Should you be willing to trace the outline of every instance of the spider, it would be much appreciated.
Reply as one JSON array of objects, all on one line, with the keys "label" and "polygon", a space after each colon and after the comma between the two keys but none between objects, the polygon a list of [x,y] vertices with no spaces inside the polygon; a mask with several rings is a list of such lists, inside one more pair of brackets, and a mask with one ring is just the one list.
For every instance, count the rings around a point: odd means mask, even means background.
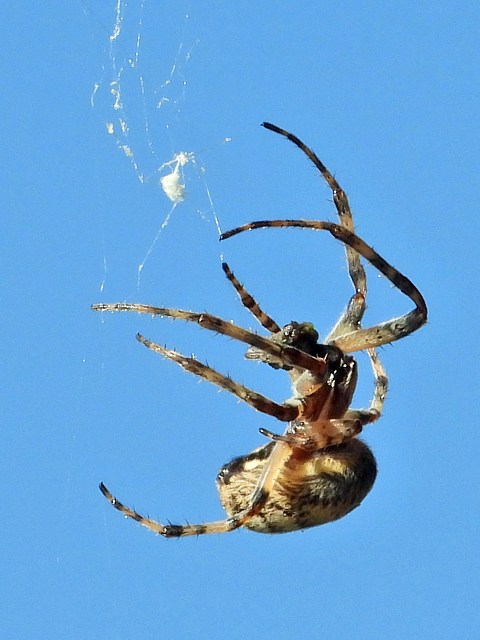
[{"label": "spider", "polygon": [[[310,220],[270,220],[253,222],[224,233],[220,240],[254,229],[295,227],[327,231],[344,244],[349,274],[354,290],[345,310],[322,343],[312,323],[292,321],[282,328],[264,312],[226,264],[222,265],[226,276],[236,290],[242,303],[269,333],[269,337],[263,337],[210,314],[140,304],[118,303],[92,305],[94,311],[129,311],[169,317],[197,323],[201,328],[222,334],[249,345],[245,357],[288,372],[292,388],[292,396],[280,404],[238,383],[192,357],[187,357],[137,334],[137,339],[148,348],[175,362],[184,369],[228,391],[254,408],[288,424],[282,435],[263,429],[259,431],[270,440],[249,454],[234,459],[222,467],[217,477],[217,486],[227,519],[203,524],[163,524],[142,515],[124,505],[101,482],[100,491],[118,511],[166,538],[227,532],[243,527],[262,533],[284,533],[319,525],[339,519],[357,507],[369,492],[376,478],[376,461],[370,449],[357,437],[365,425],[375,422],[381,415],[388,385],[387,376],[375,348],[400,339],[414,332],[427,321],[427,308],[423,297],[415,285],[355,234],[352,214],[345,192],[312,150],[294,135],[270,123],[263,123],[264,127],[283,136],[295,144],[315,165],[331,189],[340,224]],[[360,257],[367,260],[416,305],[409,313],[363,329],[361,323],[366,307],[366,275]],[[349,409],[357,382],[357,364],[351,352],[367,351],[374,373],[374,393],[369,407],[365,409]]]}]

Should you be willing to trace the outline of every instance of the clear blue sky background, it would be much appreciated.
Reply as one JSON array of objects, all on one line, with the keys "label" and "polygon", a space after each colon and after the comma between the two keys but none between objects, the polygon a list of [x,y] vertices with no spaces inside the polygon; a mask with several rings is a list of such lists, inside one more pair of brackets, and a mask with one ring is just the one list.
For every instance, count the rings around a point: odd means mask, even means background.
[{"label": "clear blue sky background", "polygon": [[[56,1],[37,7],[22,2],[3,7],[2,205],[2,400],[1,459],[2,515],[1,625],[4,638],[135,639],[141,637],[184,638],[270,638],[441,639],[477,637],[479,626],[479,346],[479,11],[477,2],[300,2],[296,3],[146,2],[140,26],[139,2],[127,3],[119,37],[110,45],[116,2]],[[223,517],[213,480],[222,463],[263,443],[258,427],[278,430],[279,425],[141,347],[134,339],[136,331],[204,360],[279,401],[289,396],[286,375],[243,360],[243,346],[178,322],[126,314],[101,317],[88,310],[91,302],[128,300],[211,312],[256,329],[220,270],[220,251],[276,321],[311,320],[324,335],[351,295],[341,248],[328,236],[302,231],[262,231],[219,245],[206,187],[223,230],[253,219],[281,217],[335,218],[330,193],[307,160],[290,144],[258,126],[265,119],[290,129],[312,145],[349,194],[359,234],[417,283],[429,303],[430,325],[381,353],[392,383],[383,419],[364,433],[380,464],[378,481],[362,507],[337,523],[283,536],[265,536],[246,531],[174,541],[160,539],[114,511],[97,490],[101,479],[128,504],[153,517],[174,522],[202,522]],[[170,206],[158,184],[158,166],[180,151],[194,151],[197,163],[186,167],[188,197],[161,233],[137,282],[137,270]],[[408,310],[412,304],[371,269],[368,320],[373,323]],[[362,357],[356,405],[367,404],[373,387],[368,364]],[[124,117],[129,131],[117,141],[133,149],[135,168],[104,124]],[[114,113],[109,85],[120,74],[123,109]],[[127,65],[138,50],[137,66]]]}]

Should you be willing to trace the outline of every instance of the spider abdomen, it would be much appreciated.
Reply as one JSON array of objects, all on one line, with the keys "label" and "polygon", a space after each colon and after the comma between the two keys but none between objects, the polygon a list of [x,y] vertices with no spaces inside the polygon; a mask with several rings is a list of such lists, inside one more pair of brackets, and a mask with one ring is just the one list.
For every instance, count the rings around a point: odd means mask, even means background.
[{"label": "spider abdomen", "polygon": [[[375,458],[365,443],[355,438],[338,446],[318,452],[301,460],[292,457],[278,474],[278,478],[263,508],[246,523],[245,527],[260,533],[284,533],[327,523],[343,517],[359,505],[371,489],[377,473]],[[222,467],[217,477],[217,486],[223,507],[230,517],[236,515],[247,507],[258,482],[265,463],[275,443],[268,443],[246,455],[235,459]]]}]

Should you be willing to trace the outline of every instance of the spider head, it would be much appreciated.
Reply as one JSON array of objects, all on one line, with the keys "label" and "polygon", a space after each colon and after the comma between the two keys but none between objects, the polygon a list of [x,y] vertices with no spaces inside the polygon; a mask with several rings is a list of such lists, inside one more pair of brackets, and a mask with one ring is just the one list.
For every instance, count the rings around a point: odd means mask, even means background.
[{"label": "spider head", "polygon": [[288,346],[292,346],[313,356],[316,354],[318,344],[319,334],[315,329],[313,324],[309,322],[299,323],[293,321],[284,326],[282,330],[272,336],[272,340],[277,343]]},{"label": "spider head", "polygon": [[[272,334],[270,339],[275,343],[284,346],[293,347],[314,357],[321,355],[318,348],[322,346],[318,344],[319,335],[312,323],[307,322],[299,323],[293,321],[283,327],[279,332]],[[267,353],[256,347],[250,346],[245,355],[245,359],[258,360],[267,364],[276,369],[290,370],[292,368],[287,365],[279,358]]]}]

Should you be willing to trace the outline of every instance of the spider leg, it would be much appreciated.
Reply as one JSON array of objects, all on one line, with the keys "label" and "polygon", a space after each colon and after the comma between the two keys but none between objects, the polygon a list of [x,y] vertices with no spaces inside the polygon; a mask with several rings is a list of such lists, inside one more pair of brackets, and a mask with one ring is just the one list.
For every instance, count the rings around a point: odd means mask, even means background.
[{"label": "spider leg", "polygon": [[[360,287],[352,296],[347,307],[325,340],[326,344],[337,344],[337,340],[345,335],[361,330],[360,322],[366,309],[366,277],[362,264],[357,272],[360,277],[356,281]],[[381,416],[388,386],[388,376],[375,349],[366,349],[373,370],[374,378],[374,394],[369,408],[365,410],[349,410],[346,417],[360,420],[362,425],[375,421]],[[347,252],[347,262],[350,256]]]},{"label": "spider leg", "polygon": [[111,493],[102,482],[99,486],[100,490],[107,500],[119,511],[125,516],[130,518],[152,531],[167,538],[173,538],[214,533],[226,533],[243,526],[252,518],[259,513],[269,497],[282,464],[291,456],[291,448],[278,442],[273,449],[266,464],[256,487],[248,503],[247,507],[238,513],[224,520],[202,524],[187,525],[163,524],[142,515],[122,503],[115,497]]},{"label": "spider leg", "polygon": [[353,352],[372,348],[398,340],[412,333],[424,324],[427,319],[427,309],[425,301],[420,292],[411,281],[386,261],[372,248],[356,235],[343,226],[325,221],[303,220],[268,220],[254,222],[238,227],[223,234],[219,239],[223,240],[245,231],[261,228],[271,227],[276,228],[295,227],[329,231],[334,237],[352,248],[363,257],[392,282],[397,288],[414,302],[415,308],[407,314],[391,319],[369,328],[355,331],[338,338],[332,343],[344,352]]},{"label": "spider leg", "polygon": [[236,290],[242,303],[267,331],[271,333],[277,333],[281,331],[281,327],[269,316],[263,311],[253,297],[248,292],[242,284],[237,279],[227,263],[222,263],[222,267],[227,277]]},{"label": "spider leg", "polygon": [[[354,234],[354,229],[353,218],[347,195],[331,172],[326,167],[318,157],[314,151],[293,134],[271,123],[265,122],[261,125],[269,130],[279,134],[285,137],[298,147],[310,160],[319,171],[330,188],[333,195],[333,199],[341,225]],[[346,252],[349,274],[354,286],[356,292],[366,294],[366,281],[365,272],[361,263],[359,254],[351,247],[347,245],[345,248]],[[359,323],[366,307],[357,306],[356,308],[359,316],[357,322]]]},{"label": "spider leg", "polygon": [[388,387],[388,378],[379,357],[374,349],[368,349],[367,353],[370,359],[374,375],[374,394],[368,409],[349,409],[344,416],[346,420],[357,420],[362,426],[377,421],[381,416]]},{"label": "spider leg", "polygon": [[[366,309],[367,284],[365,270],[361,262],[359,253],[348,245],[344,245],[350,280],[353,284],[354,292],[346,308],[328,335],[325,339],[326,344],[331,344],[339,336],[361,329],[361,321]],[[342,206],[335,201],[341,224],[345,227],[352,233],[354,233],[353,219],[346,194],[338,187],[342,193],[341,200]]]},{"label": "spider leg", "polygon": [[[326,344],[336,343],[337,339],[344,335],[361,330],[360,322],[366,309],[366,275],[363,266],[358,259],[359,268],[349,271],[356,293],[353,294],[345,311],[341,316],[325,340]],[[388,386],[388,376],[375,349],[366,349],[374,374],[374,394],[369,408],[365,410],[351,410],[347,412],[346,418],[356,419],[360,421],[362,425],[376,421],[381,415]],[[347,253],[347,261],[350,261],[351,254]]]},{"label": "spider leg", "polygon": [[277,344],[268,339],[249,331],[208,313],[198,313],[175,309],[159,307],[154,307],[149,305],[128,303],[102,303],[91,306],[93,311],[129,311],[170,317],[196,323],[202,328],[225,335],[255,347],[272,355],[289,366],[303,370],[308,370],[322,376],[325,372],[325,362],[321,359],[312,356],[291,346]]},{"label": "spider leg", "polygon": [[[357,252],[346,250],[346,257],[349,268],[349,274],[355,290],[345,310],[325,340],[327,344],[333,343],[339,337],[362,329],[360,323],[366,308],[366,297],[367,289],[366,274]],[[388,376],[375,349],[366,349],[373,371],[375,384],[373,397],[369,408],[365,410],[351,410],[347,412],[346,418],[359,420],[362,425],[373,422],[380,418],[386,396],[388,385]],[[353,231],[353,219],[350,217]],[[353,258],[355,262],[353,267],[351,262]]]},{"label": "spider leg", "polygon": [[212,368],[202,363],[193,357],[187,357],[174,350],[168,349],[146,338],[137,333],[137,339],[145,346],[150,349],[175,362],[185,370],[197,376],[206,380],[236,396],[258,411],[274,417],[283,422],[288,422],[298,417],[299,409],[293,403],[289,404],[279,404],[256,392],[236,382]]},{"label": "spider leg", "polygon": [[320,172],[332,191],[335,205],[342,225],[353,232],[353,220],[347,196],[335,178],[318,157],[313,150],[304,143],[295,135],[271,123],[263,122],[262,126],[289,139],[294,144],[306,155]]},{"label": "spider leg", "polygon": [[325,338],[325,344],[336,344],[336,339],[341,336],[361,329],[361,321],[366,309],[366,285],[363,290],[356,291],[351,297],[345,310],[341,315],[329,333]]},{"label": "spider leg", "polygon": [[134,520],[146,528],[166,538],[174,538],[212,533],[219,533],[229,531],[234,529],[242,525],[235,522],[231,524],[229,521],[233,519],[205,524],[188,525],[164,524],[144,516],[122,503],[115,497],[111,493],[102,482],[99,486],[101,492],[114,508],[121,512],[125,516]]}]

